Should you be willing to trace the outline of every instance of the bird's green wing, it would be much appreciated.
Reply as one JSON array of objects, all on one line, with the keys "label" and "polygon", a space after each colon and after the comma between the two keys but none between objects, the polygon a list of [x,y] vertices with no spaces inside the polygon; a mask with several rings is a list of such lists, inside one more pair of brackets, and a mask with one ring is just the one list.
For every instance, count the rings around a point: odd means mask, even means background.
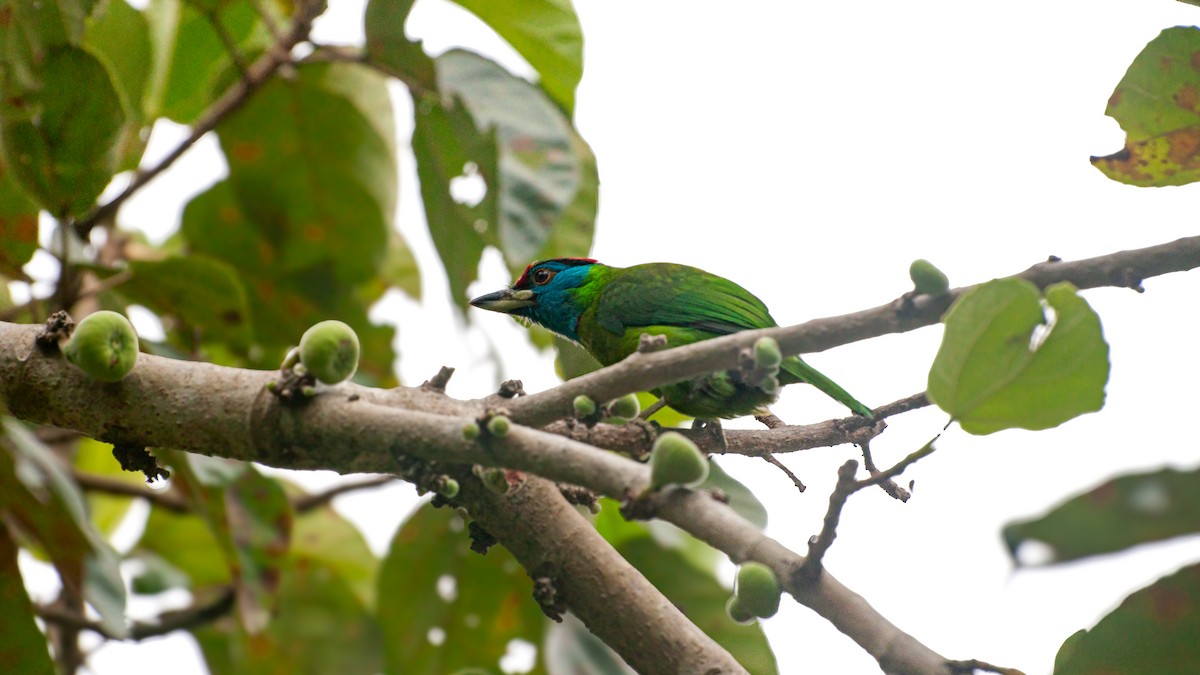
[{"label": "bird's green wing", "polygon": [[762,301],[736,283],[693,267],[667,263],[651,263],[628,268],[615,275],[599,295],[595,319],[604,328],[619,335],[631,328],[654,326],[678,326],[718,335],[744,330],[771,327],[776,325]]}]

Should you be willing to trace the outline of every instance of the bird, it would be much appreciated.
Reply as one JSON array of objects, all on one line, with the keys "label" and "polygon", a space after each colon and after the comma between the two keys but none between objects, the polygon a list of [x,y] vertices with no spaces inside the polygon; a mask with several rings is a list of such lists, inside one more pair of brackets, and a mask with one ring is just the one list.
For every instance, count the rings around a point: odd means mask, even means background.
[{"label": "bird", "polygon": [[[666,336],[668,347],[681,346],[745,330],[763,329],[778,326],[761,299],[733,281],[691,266],[662,262],[640,264],[624,268],[605,265],[591,258],[558,258],[532,262],[511,286],[470,300],[476,308],[504,313],[541,326],[580,345],[605,367],[618,362],[638,350],[641,334]],[[727,370],[663,386],[653,392],[678,412],[703,420],[729,419],[751,414],[764,415],[779,393],[745,381],[738,370]],[[778,374],[778,384],[809,383],[857,414],[871,419],[873,411],[796,355],[783,358]]]}]

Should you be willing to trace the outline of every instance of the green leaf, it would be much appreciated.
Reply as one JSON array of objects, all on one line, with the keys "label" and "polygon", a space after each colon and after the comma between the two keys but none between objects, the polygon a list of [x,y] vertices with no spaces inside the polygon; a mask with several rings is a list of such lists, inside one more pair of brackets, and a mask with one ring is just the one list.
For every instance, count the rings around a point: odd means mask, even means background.
[{"label": "green leaf", "polygon": [[[522,639],[540,646],[547,621],[532,598],[532,583],[519,564],[501,546],[493,546],[485,557],[471,551],[463,520],[453,511],[426,506],[417,511],[397,532],[379,574],[378,617],[384,633],[386,672],[410,675],[451,673],[470,666],[495,670],[511,639]],[[432,643],[431,634],[442,638],[439,644]]]},{"label": "green leaf", "polygon": [[419,184],[430,234],[445,268],[452,298],[462,308],[466,307],[468,285],[477,278],[478,265],[487,242],[484,236],[494,200],[490,190],[481,203],[472,206],[456,201],[450,193],[451,180],[460,175],[469,164],[481,173],[494,175],[496,160],[494,142],[475,131],[473,119],[457,99],[444,106],[425,100],[415,102],[415,119],[412,143],[417,165]]},{"label": "green leaf", "polygon": [[215,675],[275,675],[279,673],[310,675],[377,673],[383,669],[381,632],[369,610],[363,606],[347,582],[336,569],[320,561],[312,560],[285,565],[278,593],[277,609],[263,633],[249,636],[236,622],[227,621],[210,623],[191,629],[204,654],[209,670]]},{"label": "green leaf", "polygon": [[235,269],[228,263],[202,255],[194,254],[184,257],[169,257],[162,260],[136,260],[129,263],[130,279],[119,286],[116,290],[132,302],[144,305],[161,316],[173,316],[182,324],[175,327],[190,342],[199,336],[201,341],[215,340],[244,346],[248,336],[249,314],[247,295]]},{"label": "green leaf", "polygon": [[1030,541],[1040,542],[1053,552],[1050,562],[1059,563],[1094,555],[1119,551],[1136,545],[1200,532],[1200,470],[1184,471],[1169,468],[1151,473],[1126,475],[1112,479],[1085,493],[1072,498],[1038,518],[1007,524],[1003,531],[1004,540],[1015,559],[1020,546]]},{"label": "green leaf", "polygon": [[24,192],[0,158],[0,276],[16,279],[25,278],[22,268],[32,257],[38,246],[38,207]]},{"label": "green leaf", "polygon": [[366,60],[403,80],[416,94],[437,88],[434,61],[422,50],[420,41],[409,40],[405,34],[404,27],[415,0],[369,0],[364,15],[364,30],[366,41]]},{"label": "green leaf", "polygon": [[[561,112],[541,90],[514,76],[492,61],[467,51],[452,50],[437,57],[439,87],[444,97],[461,99],[480,130],[494,131],[497,148],[497,175],[483,174],[490,188],[497,190],[496,213],[486,226],[495,229],[494,240],[515,273],[536,257],[550,257],[547,245],[555,227],[579,228],[587,232],[586,241],[589,247],[595,211],[595,203],[578,208],[569,222],[561,219],[591,178],[587,173],[594,159]],[[552,255],[584,255],[587,248],[556,251]]]},{"label": "green leaf", "polygon": [[102,5],[101,10],[88,22],[84,40],[84,46],[104,64],[119,96],[127,123],[123,126],[119,142],[120,170],[132,170],[137,168],[145,147],[143,129],[147,121],[145,114],[145,94],[153,66],[153,53],[147,20],[143,13],[134,9],[124,0],[111,0]]},{"label": "green leaf", "polygon": [[[291,507],[283,488],[278,481],[264,476],[251,465],[188,454],[172,460],[173,478],[180,484],[212,534],[228,566],[235,591],[238,614],[247,633],[258,634],[265,628],[274,607],[281,569],[290,547],[292,524]],[[191,574],[187,564],[182,564],[163,551],[154,551],[184,572]]]},{"label": "green leaf", "polygon": [[96,610],[101,626],[112,635],[122,636],[127,632],[124,617],[125,591],[118,567],[118,557],[88,522],[81,492],[52,454],[33,434],[12,418],[2,417],[3,432],[0,436],[0,510],[18,526],[21,532],[39,544],[48,554],[65,585],[74,589]]},{"label": "green leaf", "polygon": [[0,523],[0,635],[5,636],[0,642],[0,662],[7,672],[29,675],[53,675],[57,672],[50,658],[46,638],[39,629],[35,621],[32,604],[26,592],[17,561],[18,548],[7,528]]},{"label": "green leaf", "polygon": [[542,86],[549,95],[562,106],[568,116],[573,115],[575,92],[583,73],[583,35],[579,21],[569,0],[453,0],[458,4],[476,15],[513,46],[539,74]]},{"label": "green leaf", "polygon": [[[199,12],[195,7],[177,0],[167,0],[154,4],[147,16],[151,23],[151,33],[158,52],[155,77],[150,80],[149,101],[158,105],[149,107],[148,117],[165,116],[181,124],[189,125],[196,121],[218,96],[240,76],[233,57],[214,28],[212,20]],[[272,44],[272,37],[257,13],[255,6],[269,7],[272,3],[225,2],[214,15],[238,51],[238,57],[244,65],[251,63],[256,56]]]},{"label": "green leaf", "polygon": [[695,624],[724,648],[749,671],[755,675],[773,674],[778,672],[776,661],[760,624],[740,625],[731,620],[725,610],[725,605],[732,592],[718,582],[710,571],[704,571],[693,566],[680,551],[664,548],[648,537],[627,539],[617,547],[618,551]]},{"label": "green leaf", "polygon": [[[541,90],[489,60],[463,50],[450,50],[436,59],[439,96],[425,95],[416,100],[413,143],[431,236],[445,264],[452,295],[461,309],[467,305],[466,287],[474,280],[482,249],[489,244],[500,249],[514,275],[532,259],[586,254],[592,241],[598,182],[594,157],[560,110]],[[482,178],[488,189],[480,202],[474,204],[464,203],[451,195],[452,180],[461,177]]]},{"label": "green leaf", "polygon": [[710,458],[709,464],[710,468],[708,478],[695,490],[704,491],[715,489],[720,489],[728,499],[729,506],[737,513],[760,530],[765,529],[768,522],[768,512],[763,505],[746,486],[725,472],[718,462],[716,458]]},{"label": "green leaf", "polygon": [[120,133],[125,120],[119,97],[102,63],[83,49],[60,47],[48,53],[37,73],[38,88],[19,93],[8,92],[10,105],[5,109],[0,129],[0,142],[5,164],[26,192],[57,217],[82,213],[91,208],[115,171]]},{"label": "green leaf", "polygon": [[259,225],[267,241],[276,248],[277,257],[270,262],[282,270],[295,271],[321,264],[331,266],[338,279],[351,284],[371,278],[383,260],[396,202],[397,180],[392,110],[383,78],[365,67],[353,64],[316,64],[298,68],[295,78],[274,78],[246,105],[217,129],[229,166],[231,183],[246,214]]},{"label": "green leaf", "polygon": [[135,548],[135,552],[152,554],[188,576],[191,590],[228,585],[231,581],[231,572],[225,554],[204,519],[196,515],[176,513],[158,506],[152,506],[143,534]]},{"label": "green leaf", "polygon": [[338,575],[365,609],[373,611],[376,605],[376,593],[377,575],[380,562],[371,551],[360,531],[331,507],[328,503],[296,517],[292,535],[292,559],[299,567],[315,563],[326,567]]},{"label": "green leaf", "polygon": [[362,356],[356,380],[382,387],[394,382],[392,341],[395,330],[389,326],[377,326],[370,323],[366,314],[370,305],[383,291],[370,280],[362,286],[348,284],[337,278],[329,265],[323,264],[292,272],[279,269],[277,261],[281,254],[262,230],[262,223],[252,220],[243,210],[229,182],[224,180],[193,199],[184,210],[182,227],[183,237],[191,250],[231,264],[246,287],[253,327],[253,338],[259,349],[251,351],[259,355],[251,364],[263,368],[277,368],[287,348],[296,344],[306,329],[321,320],[336,318],[349,324],[360,337]]},{"label": "green leaf", "polygon": [[1191,675],[1200,661],[1200,642],[1194,638],[1200,634],[1200,565],[1191,565],[1161,579],[1127,597],[1118,608],[1106,616],[1092,629],[1078,632],[1066,640],[1058,652],[1054,670],[1055,675],[1138,675],[1144,673],[1159,675]]},{"label": "green leaf", "polygon": [[628,666],[623,659],[592,633],[573,615],[567,614],[562,623],[552,624],[549,629],[543,650],[543,660],[549,673],[555,674],[586,675],[637,675]]},{"label": "green leaf", "polygon": [[1107,345],[1103,338],[1099,318],[1070,284],[1056,284],[1046,290],[1045,302],[1054,315],[1048,320],[1036,287],[1024,280],[1010,278],[987,282],[966,294],[946,313],[944,338],[929,374],[928,397],[959,422],[966,432],[983,435],[1007,428],[1046,429],[1102,407],[1109,368]]},{"label": "green leaf", "polygon": [[85,47],[105,65],[120,97],[125,114],[132,120],[143,120],[143,102],[146,84],[151,72],[153,55],[149,34],[149,26],[144,14],[133,8],[124,0],[109,0],[102,9],[87,25],[84,41]]},{"label": "green leaf", "polygon": [[1106,114],[1116,119],[1126,133],[1125,147],[1113,155],[1092,158],[1093,164],[1109,178],[1132,185],[1143,186],[1183,185],[1200,179],[1200,73],[1195,65],[1200,62],[1200,28],[1180,26],[1166,29],[1146,46],[1135,59],[1109,99]]}]

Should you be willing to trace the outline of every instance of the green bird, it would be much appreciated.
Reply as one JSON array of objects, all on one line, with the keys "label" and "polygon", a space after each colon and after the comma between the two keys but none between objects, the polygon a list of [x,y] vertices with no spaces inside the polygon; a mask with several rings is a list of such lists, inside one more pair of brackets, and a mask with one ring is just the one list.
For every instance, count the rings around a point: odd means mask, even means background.
[{"label": "green bird", "polygon": [[[636,351],[642,334],[667,336],[668,346],[680,346],[741,331],[778,326],[761,300],[735,282],[693,267],[669,263],[648,263],[625,268],[611,267],[586,258],[562,258],[536,262],[530,265],[511,287],[472,299],[471,305],[532,321],[580,345],[603,365],[615,364]],[[742,380],[739,371],[728,370],[668,385],[653,392],[679,412],[701,419],[732,418],[749,414],[763,414],[778,395]],[[871,417],[871,410],[797,356],[784,357],[778,375],[779,384],[809,383],[858,414]]]}]

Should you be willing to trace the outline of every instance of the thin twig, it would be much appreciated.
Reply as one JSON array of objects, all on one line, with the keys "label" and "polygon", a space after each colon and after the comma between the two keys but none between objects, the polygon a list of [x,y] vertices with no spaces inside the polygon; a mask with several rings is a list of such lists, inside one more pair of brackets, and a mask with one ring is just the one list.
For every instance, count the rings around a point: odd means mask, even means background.
[{"label": "thin twig", "polygon": [[829,503],[820,534],[810,539],[807,557],[796,571],[796,576],[799,583],[808,584],[817,580],[822,572],[822,558],[829,549],[837,535],[836,531],[840,520],[840,514],[847,500],[858,488],[855,479],[858,463],[854,460],[849,460],[838,469],[838,479],[829,498]]},{"label": "thin twig", "polygon": [[[98,282],[79,292],[75,297],[76,301],[86,299],[108,291],[124,283],[132,278],[132,272],[128,270],[123,270]],[[8,321],[16,317],[25,311],[30,311],[37,305],[43,303],[45,299],[32,298],[28,301],[20,305],[0,310],[0,321]]]},{"label": "thin twig", "polygon": [[[183,610],[162,614],[158,622],[132,622],[128,638],[137,641],[159,636],[178,630],[206,624],[227,613],[233,608],[234,594],[232,587],[225,587],[216,599],[206,603],[193,605]],[[87,630],[95,633],[107,639],[116,639],[103,626],[80,613],[55,604],[34,606],[34,613],[46,622],[76,631]]]},{"label": "thin twig", "polygon": [[769,452],[760,455],[763,459],[785,473],[798,489],[802,493],[806,490],[806,486],[790,469],[783,464],[771,453]]},{"label": "thin twig", "polygon": [[382,475],[358,481],[347,482],[336,485],[322,491],[304,495],[295,499],[292,504],[293,510],[298,514],[309,512],[330,502],[333,498],[349,492],[379,487],[396,481],[398,477],[391,475]]},{"label": "thin twig", "polygon": [[993,672],[1002,675],[1024,675],[1023,672],[1017,669],[998,666],[987,662],[976,659],[969,660],[960,660],[948,661],[948,664],[954,673],[964,675],[969,675],[977,671]]},{"label": "thin twig", "polygon": [[201,13],[218,37],[230,58],[240,74],[243,80],[248,79],[248,68],[238,46],[221,21],[219,15],[219,11],[215,6],[211,10]]},{"label": "thin twig", "polygon": [[888,481],[900,474],[912,464],[933,453],[936,449],[934,443],[940,437],[940,433],[919,449],[910,454],[891,468],[858,482],[856,490]]},{"label": "thin twig", "polygon": [[154,505],[175,513],[191,513],[191,508],[187,500],[170,489],[154,490],[139,484],[134,484],[110,477],[86,472],[74,471],[73,477],[80,487],[86,490],[121,496],[126,496],[144,499]]},{"label": "thin twig", "polygon": [[[888,494],[899,501],[907,502],[911,495],[909,491],[899,486],[892,479],[884,479],[877,484]],[[865,442],[860,445],[864,461],[864,467],[871,476],[877,476],[881,473],[874,462],[870,448],[869,442]]]}]

